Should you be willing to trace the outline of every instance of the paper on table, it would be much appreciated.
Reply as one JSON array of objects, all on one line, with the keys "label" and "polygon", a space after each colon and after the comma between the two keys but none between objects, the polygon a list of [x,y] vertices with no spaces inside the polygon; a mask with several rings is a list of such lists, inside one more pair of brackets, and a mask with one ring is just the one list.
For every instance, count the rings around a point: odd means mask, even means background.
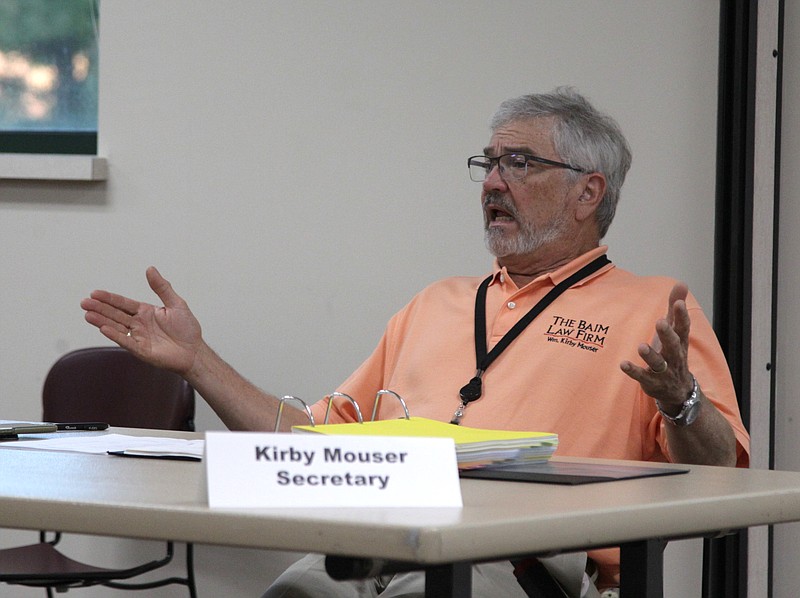
[{"label": "paper on table", "polygon": [[29,441],[20,441],[2,445],[11,448],[29,448],[43,450],[69,451],[99,454],[103,454],[111,452],[120,452],[127,456],[151,456],[201,459],[204,451],[204,439],[185,439],[161,437],[144,437],[115,434],[100,434],[96,435],[75,437],[71,436]]}]

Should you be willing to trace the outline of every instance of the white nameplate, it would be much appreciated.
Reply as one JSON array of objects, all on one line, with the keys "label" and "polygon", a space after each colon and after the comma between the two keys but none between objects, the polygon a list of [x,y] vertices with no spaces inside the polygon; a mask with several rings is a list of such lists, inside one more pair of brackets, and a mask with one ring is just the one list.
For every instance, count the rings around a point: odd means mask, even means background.
[{"label": "white nameplate", "polygon": [[209,506],[215,508],[300,507],[462,507],[462,502],[454,444],[451,439],[430,438],[343,436],[304,434],[237,432],[206,432],[205,452]]}]

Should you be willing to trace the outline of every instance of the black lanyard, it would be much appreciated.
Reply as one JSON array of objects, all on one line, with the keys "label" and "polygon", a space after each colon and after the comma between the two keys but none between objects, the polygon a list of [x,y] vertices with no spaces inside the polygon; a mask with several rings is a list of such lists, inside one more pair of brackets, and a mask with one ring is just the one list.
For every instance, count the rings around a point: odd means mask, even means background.
[{"label": "black lanyard", "polygon": [[564,291],[611,262],[606,255],[602,255],[591,262],[555,286],[522,317],[502,338],[491,351],[487,351],[486,327],[486,293],[494,275],[487,277],[478,288],[475,305],[475,332],[476,374],[460,391],[461,403],[455,412],[450,423],[459,424],[463,415],[463,411],[469,403],[480,398],[482,394],[482,376],[488,367],[531,322]]}]

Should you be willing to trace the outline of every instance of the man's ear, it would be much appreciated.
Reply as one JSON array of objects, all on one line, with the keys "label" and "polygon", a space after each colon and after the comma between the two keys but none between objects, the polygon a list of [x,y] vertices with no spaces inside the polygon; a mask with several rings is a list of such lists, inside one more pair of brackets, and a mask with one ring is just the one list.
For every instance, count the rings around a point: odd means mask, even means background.
[{"label": "man's ear", "polygon": [[578,203],[576,215],[579,220],[583,220],[593,214],[599,205],[605,194],[606,186],[606,180],[604,174],[597,172],[589,173],[583,183],[583,187],[578,198]]}]

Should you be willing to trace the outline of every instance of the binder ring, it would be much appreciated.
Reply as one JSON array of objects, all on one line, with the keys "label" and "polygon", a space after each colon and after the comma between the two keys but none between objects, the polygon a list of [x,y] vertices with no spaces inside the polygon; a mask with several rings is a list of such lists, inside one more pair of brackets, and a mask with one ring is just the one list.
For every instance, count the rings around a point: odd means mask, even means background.
[{"label": "binder ring", "polygon": [[328,400],[324,421],[324,425],[328,423],[331,406],[334,398],[340,397],[344,398],[350,402],[353,406],[355,410],[358,419],[358,423],[363,423],[363,419],[361,411],[356,401],[350,396],[344,393],[338,392],[334,392],[327,396]]},{"label": "binder ring", "polygon": [[306,402],[299,398],[291,395],[287,395],[280,398],[275,424],[274,432],[278,432],[282,416],[284,405],[287,401],[292,401],[300,403],[304,410],[310,422],[311,426],[315,426],[315,422],[312,411]]},{"label": "binder ring", "polygon": [[377,392],[371,417],[371,421],[375,421],[377,413],[379,401],[384,394],[389,394],[395,397],[400,403],[404,411],[405,415],[405,419],[410,419],[409,411],[405,402],[403,398],[397,393],[391,390],[383,389]]}]

